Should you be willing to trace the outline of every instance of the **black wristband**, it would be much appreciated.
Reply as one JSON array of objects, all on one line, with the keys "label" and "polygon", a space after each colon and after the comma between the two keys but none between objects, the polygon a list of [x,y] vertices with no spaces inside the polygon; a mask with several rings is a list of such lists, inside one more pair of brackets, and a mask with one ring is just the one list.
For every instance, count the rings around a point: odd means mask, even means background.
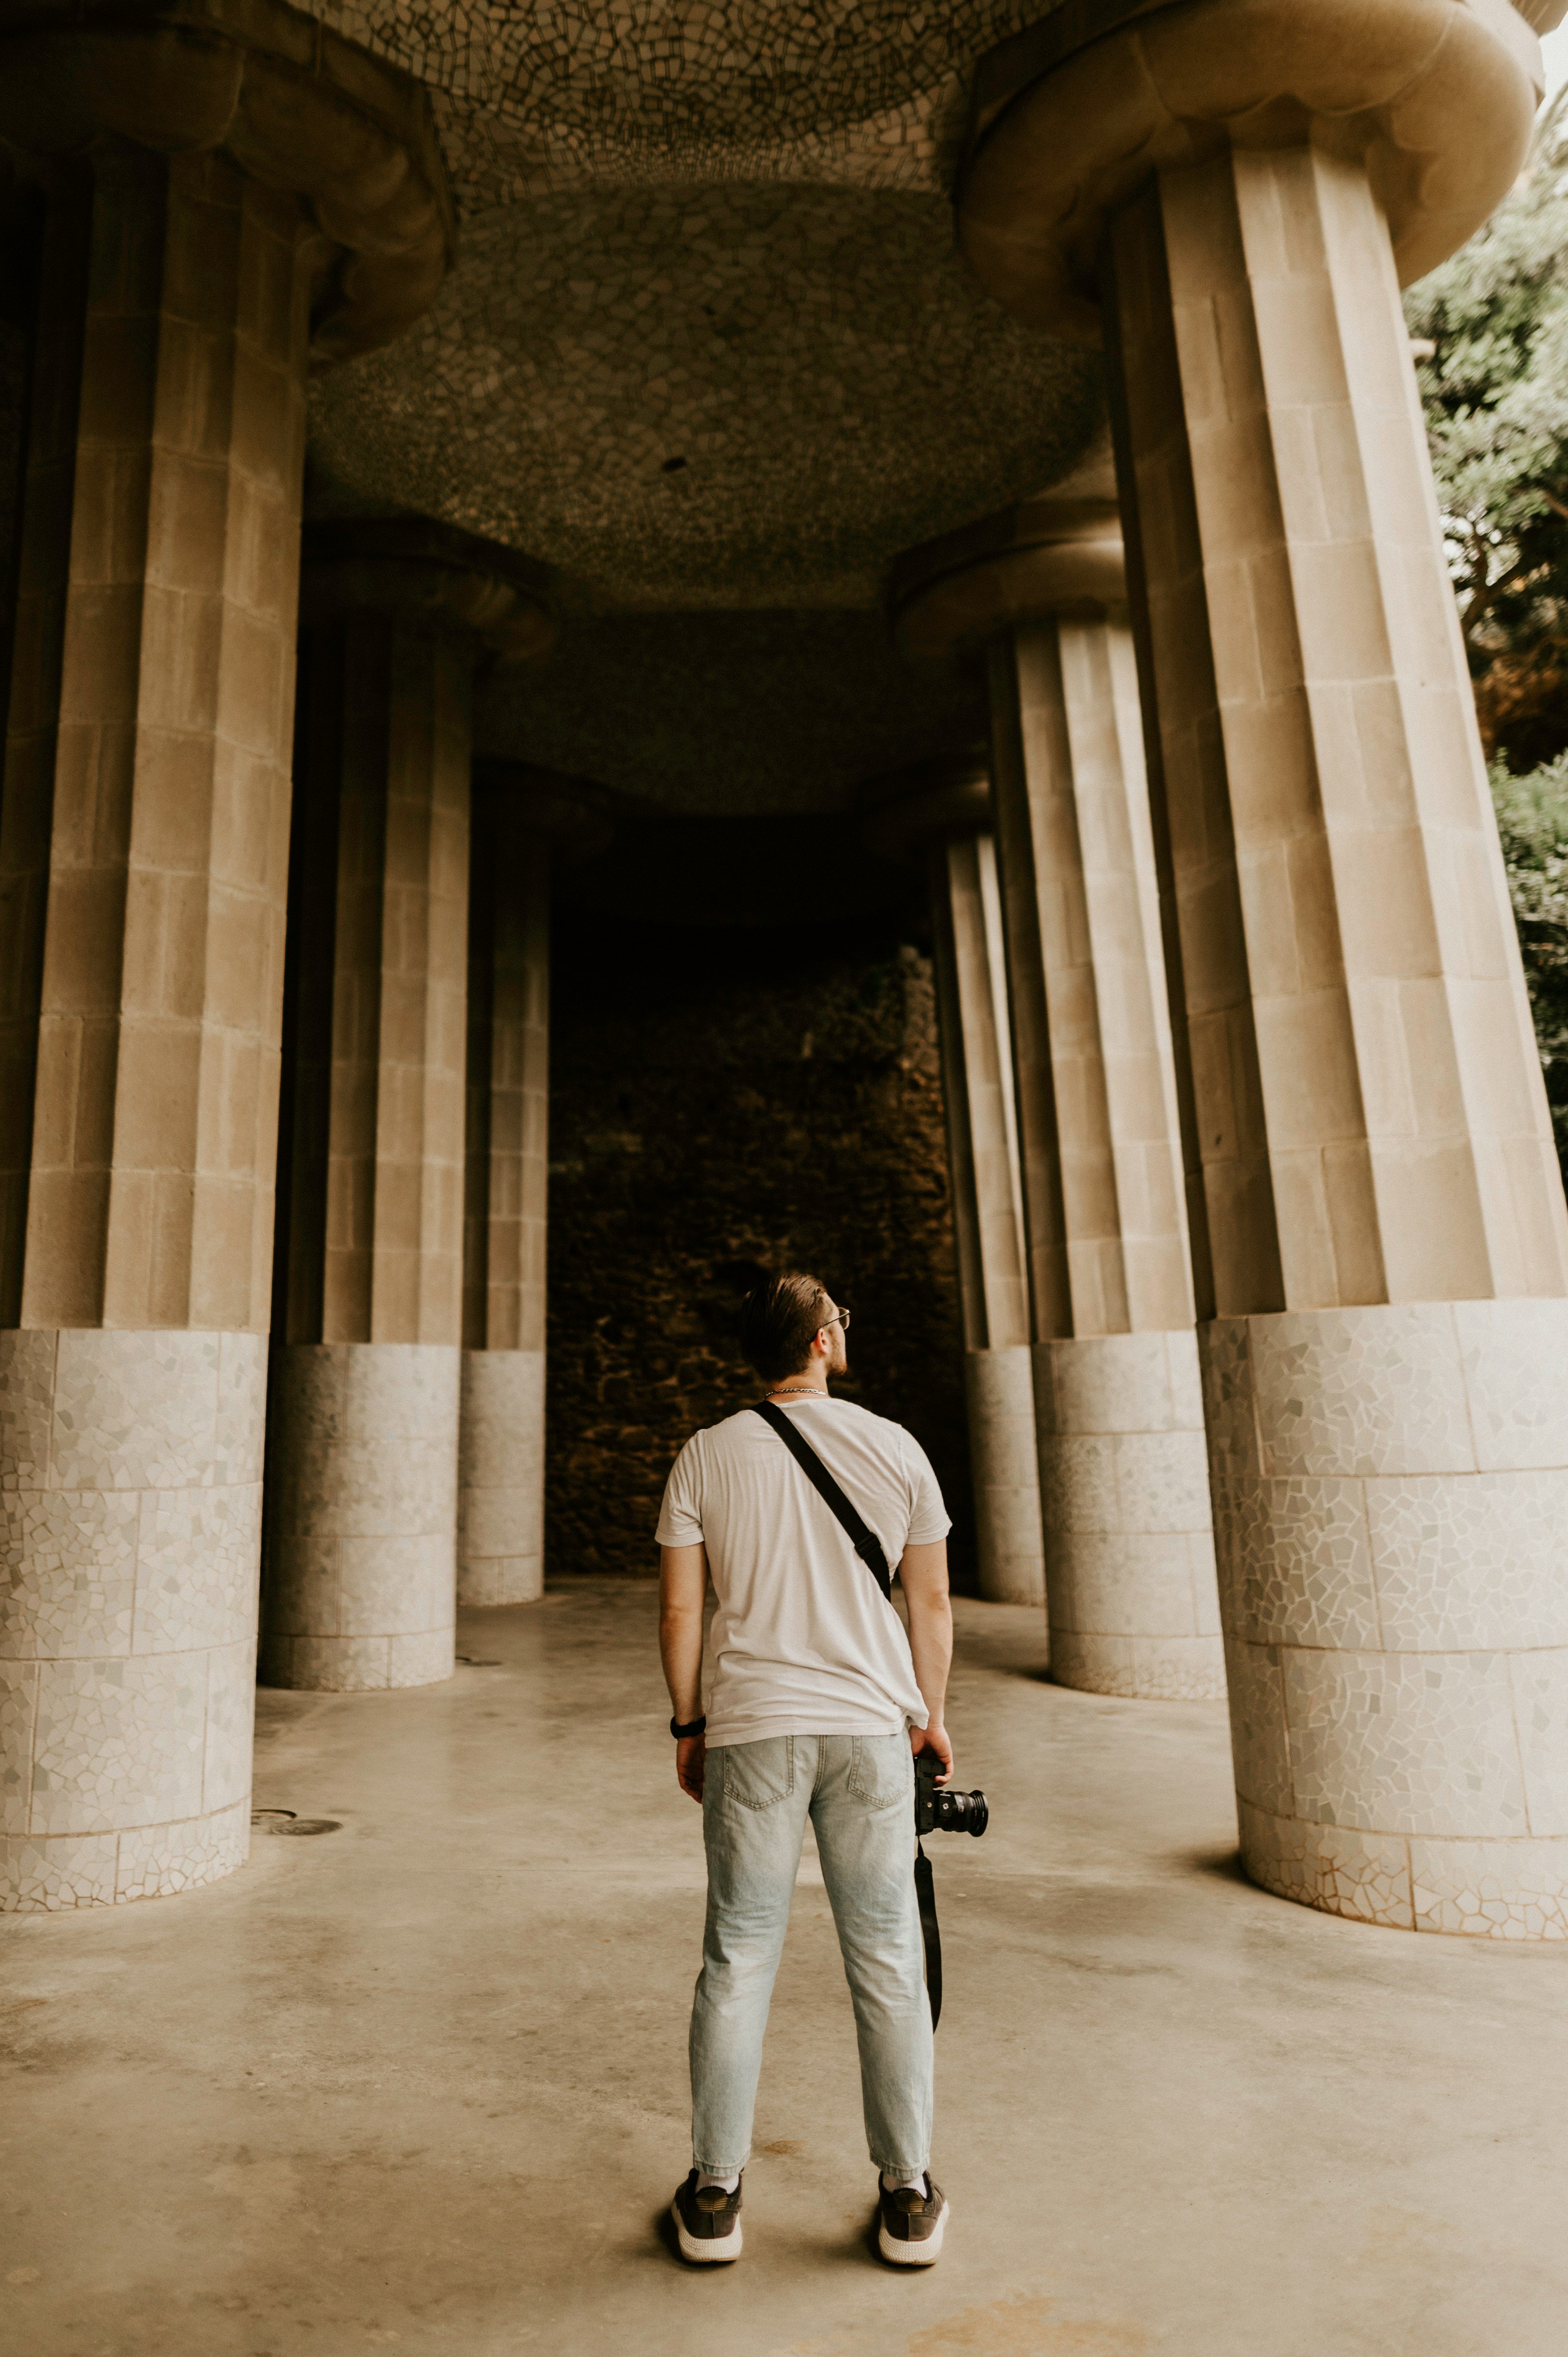
[{"label": "black wristband", "polygon": [[704,1733],[706,1723],[705,1715],[702,1715],[688,1724],[680,1724],[673,1717],[671,1721],[671,1734],[678,1740],[698,1737]]}]

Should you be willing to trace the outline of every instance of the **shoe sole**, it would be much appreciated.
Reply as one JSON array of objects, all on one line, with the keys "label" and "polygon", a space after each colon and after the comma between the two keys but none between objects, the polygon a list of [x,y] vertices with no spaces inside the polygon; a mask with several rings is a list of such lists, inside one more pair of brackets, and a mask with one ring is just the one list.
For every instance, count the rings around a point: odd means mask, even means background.
[{"label": "shoe sole", "polygon": [[687,2261],[699,2265],[729,2263],[739,2257],[743,2247],[742,2230],[738,2220],[731,2233],[723,2238],[698,2240],[690,2235],[682,2223],[677,2204],[671,2204],[671,2215],[676,2230],[681,2254]]},{"label": "shoe sole", "polygon": [[934,2264],[940,2255],[949,2213],[945,2207],[932,2234],[917,2242],[902,2242],[892,2239],[879,2220],[878,2246],[880,2255],[886,2261],[897,2266],[921,2266]]}]

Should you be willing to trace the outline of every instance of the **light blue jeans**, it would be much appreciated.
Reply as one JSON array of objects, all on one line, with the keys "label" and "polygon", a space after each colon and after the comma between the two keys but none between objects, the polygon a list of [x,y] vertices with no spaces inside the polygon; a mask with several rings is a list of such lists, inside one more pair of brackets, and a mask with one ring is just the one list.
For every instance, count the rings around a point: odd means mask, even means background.
[{"label": "light blue jeans", "polygon": [[854,2003],[869,2155],[878,2169],[913,2176],[929,2167],[932,2109],[933,2046],[916,1893],[913,1757],[907,1734],[881,1736],[795,1736],[708,1749],[703,1808],[709,1889],[702,1969],[696,1986],[690,2036],[694,2159],[700,2170],[728,2177],[746,2163],[769,2001],[785,1936],[807,1818],[811,1817]]}]

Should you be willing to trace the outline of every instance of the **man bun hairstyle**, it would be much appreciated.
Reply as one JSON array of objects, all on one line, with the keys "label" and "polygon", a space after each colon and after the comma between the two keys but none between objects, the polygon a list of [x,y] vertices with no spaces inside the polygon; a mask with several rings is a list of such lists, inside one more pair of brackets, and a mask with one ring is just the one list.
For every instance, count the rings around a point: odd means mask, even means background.
[{"label": "man bun hairstyle", "polygon": [[815,1276],[797,1271],[788,1271],[764,1278],[746,1295],[741,1312],[739,1337],[746,1359],[768,1383],[778,1383],[806,1371],[811,1342],[822,1325],[828,1295]]}]

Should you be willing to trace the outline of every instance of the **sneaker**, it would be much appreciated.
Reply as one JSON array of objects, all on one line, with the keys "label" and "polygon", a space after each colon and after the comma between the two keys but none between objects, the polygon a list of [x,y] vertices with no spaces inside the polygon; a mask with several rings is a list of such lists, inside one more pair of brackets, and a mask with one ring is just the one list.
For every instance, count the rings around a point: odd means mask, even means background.
[{"label": "sneaker", "polygon": [[947,2199],[927,2172],[924,2194],[907,2187],[888,2191],[878,2178],[879,2205],[878,2249],[883,2259],[898,2266],[927,2266],[934,2263],[940,2255],[949,2209]]},{"label": "sneaker", "polygon": [[743,2245],[740,2219],[741,2186],[727,2193],[718,2187],[697,2188],[698,2171],[693,2168],[676,2193],[671,2209],[682,2256],[690,2262],[703,2264],[733,2261],[740,2255]]}]

